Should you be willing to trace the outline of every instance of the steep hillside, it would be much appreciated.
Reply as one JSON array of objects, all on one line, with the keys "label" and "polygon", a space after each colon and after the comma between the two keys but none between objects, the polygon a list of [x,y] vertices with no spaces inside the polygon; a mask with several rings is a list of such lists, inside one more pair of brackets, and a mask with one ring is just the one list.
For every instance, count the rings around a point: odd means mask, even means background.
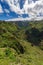
[{"label": "steep hillside", "polygon": [[0,20],[0,65],[43,65],[43,21],[39,21],[38,23],[38,21],[32,22],[25,22],[27,21],[23,22],[18,21],[20,22],[1,22]]}]

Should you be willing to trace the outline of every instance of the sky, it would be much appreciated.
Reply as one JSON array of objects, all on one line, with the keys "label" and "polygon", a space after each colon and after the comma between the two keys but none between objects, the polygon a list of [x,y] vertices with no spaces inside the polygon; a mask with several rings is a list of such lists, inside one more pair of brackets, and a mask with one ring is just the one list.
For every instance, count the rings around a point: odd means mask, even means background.
[{"label": "sky", "polygon": [[34,20],[32,19],[37,20],[42,20],[43,18],[43,0],[0,0],[0,20],[6,20],[10,21],[11,19],[11,21],[18,20]]}]

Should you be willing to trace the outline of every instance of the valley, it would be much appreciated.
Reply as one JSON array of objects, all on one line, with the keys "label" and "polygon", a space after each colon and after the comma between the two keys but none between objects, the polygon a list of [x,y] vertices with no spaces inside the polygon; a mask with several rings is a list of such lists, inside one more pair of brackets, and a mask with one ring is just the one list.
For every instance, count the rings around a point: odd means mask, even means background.
[{"label": "valley", "polygon": [[0,21],[0,65],[43,65],[43,20],[41,21],[29,21],[31,22],[27,21],[23,22],[25,21],[18,21],[14,22],[10,21],[12,22]]}]

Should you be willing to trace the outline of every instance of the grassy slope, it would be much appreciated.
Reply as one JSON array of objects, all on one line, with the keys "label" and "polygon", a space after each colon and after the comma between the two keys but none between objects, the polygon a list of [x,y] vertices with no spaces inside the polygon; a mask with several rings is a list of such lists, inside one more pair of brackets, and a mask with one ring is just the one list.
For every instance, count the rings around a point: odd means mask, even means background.
[{"label": "grassy slope", "polygon": [[[0,23],[0,30],[1,32],[0,32],[0,65],[43,65],[43,51],[38,46],[34,46],[32,47],[30,42],[28,42],[22,39],[23,35],[22,33],[23,33],[23,30],[19,32],[18,32],[19,31],[16,25],[11,23]],[[16,48],[18,49],[17,51],[14,49],[13,48],[9,48],[9,47],[3,47],[3,45],[5,45],[5,44],[9,46],[9,44],[11,44],[12,43],[13,44],[13,42],[15,42],[15,40],[16,40],[16,43],[18,43],[19,46],[18,40],[20,43],[21,46],[23,46],[24,49],[25,49],[25,52],[22,54],[19,52],[20,50],[17,48],[17,46],[14,44],[14,48],[16,46]],[[37,27],[40,30],[41,26],[43,25],[38,23],[37,26],[35,24],[31,26],[34,26]],[[15,39],[17,37],[21,39]],[[21,54],[18,54],[17,51]],[[15,35],[18,35],[18,36]],[[20,33],[18,34],[18,33]],[[1,31],[2,30],[2,31]],[[15,34],[16,33],[16,34]],[[14,35],[13,35],[14,34]],[[20,37],[21,37],[21,38]]]},{"label": "grassy slope", "polygon": [[25,49],[25,53],[23,54],[18,55],[15,51],[16,50],[9,49],[11,50],[11,54],[8,55],[10,56],[6,56],[5,50],[7,49],[5,48],[0,48],[0,58],[1,56],[0,61],[0,65],[11,65],[9,64],[15,65],[19,65],[17,64],[21,65],[19,64],[26,65],[43,65],[43,51],[39,49],[39,48],[34,46],[33,48],[29,43],[25,41],[21,41],[21,45],[22,43]]}]

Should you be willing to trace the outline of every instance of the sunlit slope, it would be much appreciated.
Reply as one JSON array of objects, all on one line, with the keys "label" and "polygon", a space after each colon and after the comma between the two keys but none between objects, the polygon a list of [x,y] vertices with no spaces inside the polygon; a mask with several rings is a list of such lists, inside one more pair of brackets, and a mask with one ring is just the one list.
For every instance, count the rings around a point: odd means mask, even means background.
[{"label": "sunlit slope", "polygon": [[43,65],[43,22],[42,21],[40,22],[26,22],[28,23],[24,22],[0,22],[0,65]]}]

